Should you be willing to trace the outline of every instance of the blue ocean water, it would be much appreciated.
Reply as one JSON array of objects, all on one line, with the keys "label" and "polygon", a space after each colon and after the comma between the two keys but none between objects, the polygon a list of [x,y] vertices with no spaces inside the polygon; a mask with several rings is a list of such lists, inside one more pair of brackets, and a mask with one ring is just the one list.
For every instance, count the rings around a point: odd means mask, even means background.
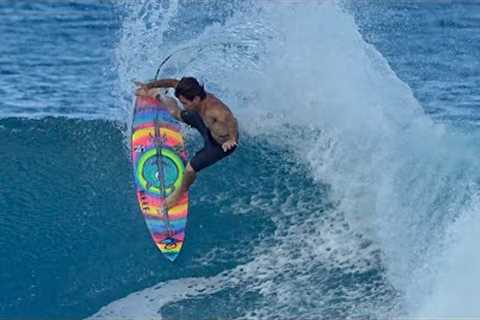
[{"label": "blue ocean water", "polygon": [[[302,1],[286,2],[250,1],[87,1],[9,1],[0,2],[0,319],[385,319],[404,317],[480,317],[475,285],[480,279],[480,255],[476,252],[480,223],[478,146],[480,110],[479,42],[480,3],[469,1]],[[135,198],[128,140],[133,104],[133,80],[153,79],[158,64],[171,52],[175,52],[162,71],[161,76],[194,75],[230,106],[240,122],[241,138],[239,149],[229,158],[202,172],[192,189],[186,246],[174,264],[162,257],[150,239]],[[198,134],[186,129],[191,153],[202,145]]]}]

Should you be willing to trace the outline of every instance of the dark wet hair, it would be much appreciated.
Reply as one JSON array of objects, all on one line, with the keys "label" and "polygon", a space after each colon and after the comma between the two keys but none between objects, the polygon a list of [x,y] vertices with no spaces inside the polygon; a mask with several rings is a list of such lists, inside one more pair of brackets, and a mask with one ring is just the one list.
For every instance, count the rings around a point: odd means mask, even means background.
[{"label": "dark wet hair", "polygon": [[182,96],[191,102],[198,95],[202,101],[206,97],[206,93],[203,85],[200,84],[195,78],[191,77],[183,77],[177,84],[175,88],[175,95],[178,99],[181,95]]}]

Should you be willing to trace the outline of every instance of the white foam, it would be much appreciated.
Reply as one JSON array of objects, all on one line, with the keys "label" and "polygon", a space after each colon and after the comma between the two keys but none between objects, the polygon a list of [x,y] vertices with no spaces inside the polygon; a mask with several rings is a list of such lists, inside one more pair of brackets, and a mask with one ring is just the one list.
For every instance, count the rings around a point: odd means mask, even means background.
[{"label": "white foam", "polygon": [[[426,276],[432,279],[433,284],[426,293],[426,297],[416,313],[417,317],[426,317],[430,318],[447,317],[465,319],[469,318],[473,319],[479,316],[477,285],[480,280],[480,256],[476,254],[478,245],[478,231],[480,227],[479,210],[479,198],[475,196],[460,217],[451,225],[447,229],[447,237],[438,245],[441,253],[429,262],[433,265]],[[478,186],[473,187],[478,190]]]},{"label": "white foam", "polygon": [[209,278],[186,278],[179,280],[174,280],[131,294],[124,298],[116,301],[101,310],[89,319],[158,319],[162,319],[160,311],[160,308],[168,303],[203,294],[210,294],[216,292],[221,288],[217,279],[221,278],[221,276]]}]

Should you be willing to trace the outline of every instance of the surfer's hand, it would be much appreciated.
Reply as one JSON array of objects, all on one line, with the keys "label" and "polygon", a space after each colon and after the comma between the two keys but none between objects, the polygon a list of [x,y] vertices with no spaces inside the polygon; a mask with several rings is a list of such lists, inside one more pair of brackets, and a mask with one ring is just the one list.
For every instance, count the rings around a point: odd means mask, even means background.
[{"label": "surfer's hand", "polygon": [[233,148],[233,147],[237,145],[237,142],[235,140],[231,139],[227,141],[222,144],[222,148],[224,152],[226,152]]}]

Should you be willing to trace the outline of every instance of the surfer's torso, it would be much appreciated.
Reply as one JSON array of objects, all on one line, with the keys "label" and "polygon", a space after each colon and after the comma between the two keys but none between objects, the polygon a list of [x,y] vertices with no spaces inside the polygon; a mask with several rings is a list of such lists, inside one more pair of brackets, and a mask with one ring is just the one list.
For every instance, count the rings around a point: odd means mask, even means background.
[{"label": "surfer's torso", "polygon": [[[227,141],[231,138],[229,134],[227,123],[218,119],[227,119],[227,121],[232,121],[235,123],[235,127],[237,127],[237,121],[228,107],[216,97],[210,94],[209,93],[203,102],[202,100],[202,106],[200,106],[199,111],[203,121],[210,132],[212,136],[217,143],[221,145]],[[223,117],[219,117],[220,114]]]},{"label": "surfer's torso", "polygon": [[204,145],[202,149],[198,151],[190,161],[191,167],[197,172],[211,165],[229,155],[236,149],[236,145],[227,151],[224,151],[221,144],[214,137],[211,130],[207,127],[200,113],[196,111],[192,111],[182,110],[180,117],[182,121],[196,129],[202,136],[204,141]]}]

